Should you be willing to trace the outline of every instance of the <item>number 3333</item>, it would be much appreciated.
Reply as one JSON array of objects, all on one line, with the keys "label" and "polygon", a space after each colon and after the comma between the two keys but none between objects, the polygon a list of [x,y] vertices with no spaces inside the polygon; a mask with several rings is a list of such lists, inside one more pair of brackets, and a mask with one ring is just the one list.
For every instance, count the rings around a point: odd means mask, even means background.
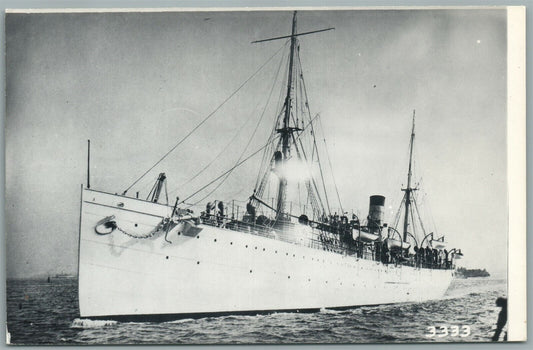
[{"label": "number 3333", "polygon": [[461,326],[457,326],[431,326],[427,327],[426,337],[430,338],[435,337],[440,337],[440,338],[449,336],[456,337],[468,337],[471,333],[470,326],[465,325]]}]

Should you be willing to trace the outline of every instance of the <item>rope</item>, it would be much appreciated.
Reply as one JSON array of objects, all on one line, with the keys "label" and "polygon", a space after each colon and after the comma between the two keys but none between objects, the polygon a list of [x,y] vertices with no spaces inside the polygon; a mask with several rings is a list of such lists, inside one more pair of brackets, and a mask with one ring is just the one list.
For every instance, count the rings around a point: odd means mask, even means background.
[{"label": "rope", "polygon": [[196,174],[184,183],[180,185],[174,190],[173,190],[169,193],[173,194],[174,193],[191,182],[204,172],[207,169],[217,160],[218,160],[221,155],[226,152],[227,149],[240,134],[250,119],[246,119],[245,121],[233,137],[217,155],[206,165]]},{"label": "rope", "polygon": [[[264,186],[263,180],[268,176],[269,168],[272,164],[273,160],[273,154],[272,149],[269,153],[266,149],[262,158],[261,163],[255,185],[253,190],[257,193],[264,191],[264,189],[259,186]],[[280,118],[283,113],[280,112],[277,116],[275,122],[272,127],[271,133],[269,137],[269,142],[273,142],[272,141],[277,133],[277,127],[279,123]],[[278,99],[276,110],[282,109],[284,104],[283,89],[280,89],[280,93]],[[283,76],[287,75],[288,68],[288,64],[284,65],[283,63],[288,60],[288,56],[282,59],[280,63],[280,67],[285,66],[285,70]],[[267,164],[268,154],[271,155],[270,159]],[[275,148],[278,149],[281,139],[278,144]],[[263,174],[263,176],[260,175]]]},{"label": "rope", "polygon": [[422,220],[420,216],[420,213],[418,207],[417,201],[413,198],[413,200],[416,211],[420,224],[421,227],[424,235],[426,235],[426,231],[423,225]]},{"label": "rope", "polygon": [[[213,180],[180,202],[189,205],[189,207],[197,204],[198,202],[193,204],[189,204],[184,202],[186,201],[194,196],[218,180],[226,175],[226,174],[231,172],[236,168],[241,165],[261,151],[266,148],[271,144],[271,143],[270,139],[267,143],[255,151],[247,157],[234,165],[234,166],[225,172],[223,173]],[[316,117],[303,129],[302,133],[306,130]],[[301,134],[297,136],[299,138]]]},{"label": "rope", "polygon": [[406,195],[404,193],[404,195],[400,203],[400,205],[394,219],[394,224],[393,226],[396,230],[401,216],[401,211],[404,204]]},{"label": "rope", "polygon": [[[241,160],[251,143],[254,138],[257,131],[265,115],[266,110],[273,93],[276,83],[276,81],[280,71],[282,62],[281,60],[269,93],[265,105],[258,121],[254,130],[247,143],[236,162],[237,164]],[[197,204],[203,200],[208,197],[220,187],[227,179],[231,174],[234,168],[233,168],[218,185],[206,195],[202,199],[198,200],[195,204]]]},{"label": "rope", "polygon": [[[254,156],[265,148],[270,144],[268,143],[266,144],[255,151],[247,157],[233,166],[233,167],[228,170],[220,175],[216,178],[186,198],[179,203],[186,203],[184,202],[197,194],[230,172],[234,169],[242,164],[252,157]],[[188,205],[191,206],[193,205]]]},{"label": "rope", "polygon": [[287,44],[284,44],[269,58],[249,77],[231,94],[209,114],[198,124],[173,147],[166,153],[151,167],[129,186],[123,193],[124,196],[129,189],[130,189],[147,174],[154,168],[159,164],[172,152],[208,120],[228,101],[239,91],[267,65],[284,47]]},{"label": "rope", "polygon": [[[204,172],[208,168],[224,153],[237,137],[248,123],[249,119],[248,117],[233,137],[219,153],[205,166],[196,174],[186,182],[180,185],[174,190],[170,193],[175,193],[179,189],[185,186],[191,182]],[[269,100],[271,95],[282,65],[284,58],[280,59],[280,64],[278,67],[269,96]],[[264,114],[265,113],[266,105],[265,108],[262,115]],[[267,102],[268,105],[268,99]]]},{"label": "rope", "polygon": [[[317,197],[320,202],[320,208],[313,208],[314,211],[320,212],[320,210],[315,210],[317,209],[321,209],[323,213],[324,209],[323,203],[317,188],[316,182],[313,176],[311,176],[311,178],[316,194]],[[316,200],[316,199],[313,192],[311,187],[310,186],[310,181],[306,181],[306,186],[308,190],[308,195],[309,195]],[[309,165],[307,161],[307,157],[302,142],[301,138],[298,138],[298,142],[299,141],[302,148],[302,151],[305,161],[306,164]],[[300,153],[300,151],[297,145],[296,138],[295,140],[294,135],[292,135],[293,137],[294,143],[297,153],[299,159],[301,160]],[[309,167],[309,166],[308,167],[308,169],[311,174]],[[312,122],[311,120],[311,124],[312,126]]]},{"label": "rope", "polygon": [[[259,187],[256,186],[255,196],[262,199],[262,195],[264,191],[265,186],[268,181],[268,168],[265,172],[260,184]],[[318,116],[318,115],[311,119],[310,121],[307,125],[306,124],[296,138],[295,140],[293,135],[293,138],[295,144],[297,139],[299,141],[304,132],[308,130],[310,125],[311,125]],[[279,138],[277,146],[273,148],[275,149],[279,149],[281,142],[281,138]],[[270,163],[271,165],[274,160],[274,156],[272,154],[271,159],[269,165]],[[272,140],[270,140],[266,143],[270,144]]]},{"label": "rope", "polygon": [[[340,199],[339,192],[337,187],[335,178],[334,173],[332,168],[331,159],[329,155],[329,151],[328,150],[326,141],[325,136],[323,140],[325,146],[326,154],[330,168],[334,185],[342,215],[344,214],[343,207],[342,209],[342,204]],[[323,135],[324,133],[324,129],[321,122],[321,118],[319,118],[319,122],[322,130]]]},{"label": "rope", "polygon": [[[270,151],[271,157],[269,164],[268,163],[269,167],[265,167],[265,170],[260,172],[263,172],[263,177],[259,186],[254,188],[254,192],[257,197],[262,198],[264,193],[265,188],[267,184],[270,186],[269,178],[270,172],[270,168],[271,168],[274,161],[274,152],[270,149],[264,152],[266,155],[268,151]],[[268,142],[271,146],[272,144],[272,140],[275,134],[274,132]],[[278,149],[281,143],[281,138],[279,138],[277,146],[274,148]]]},{"label": "rope", "polygon": [[[313,125],[311,123],[311,132],[313,136],[313,143],[314,147],[313,151],[316,150],[317,159],[321,176],[321,181],[323,186],[326,203],[329,215],[331,215],[331,211],[329,203],[329,200],[326,189],[325,184],[323,172],[320,160],[318,149],[316,142],[316,137]],[[309,116],[311,116],[311,113],[308,100],[307,88],[306,87],[305,80],[303,77],[303,69],[301,69],[301,78],[304,91],[305,95],[306,105],[308,112]],[[297,55],[300,68],[301,68],[301,59],[299,54]]]}]

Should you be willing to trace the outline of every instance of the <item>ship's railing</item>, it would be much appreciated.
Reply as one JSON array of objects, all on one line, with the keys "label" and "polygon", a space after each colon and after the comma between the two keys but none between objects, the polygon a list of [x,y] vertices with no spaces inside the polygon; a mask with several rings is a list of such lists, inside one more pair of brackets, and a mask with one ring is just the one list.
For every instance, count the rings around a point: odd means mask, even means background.
[{"label": "ship's railing", "polygon": [[[399,253],[391,252],[384,255],[382,251],[378,251],[373,243],[369,243],[355,242],[355,245],[350,245],[338,239],[338,236],[318,228],[313,228],[310,237],[295,237],[283,230],[277,230],[270,226],[264,225],[242,220],[233,219],[226,216],[214,214],[207,214],[204,212],[200,217],[202,224],[210,226],[217,227],[264,237],[304,246],[315,249],[327,251],[350,256],[357,258],[368,260],[378,261],[384,264],[392,264],[396,266],[409,266],[418,268],[437,269],[453,269],[454,265],[451,260],[446,261],[442,259],[428,259],[411,254],[405,255]],[[295,225],[291,223],[289,227]]]},{"label": "ship's railing", "polygon": [[213,214],[207,214],[203,213],[200,217],[204,225],[214,226],[224,228],[231,230],[260,236],[296,244],[301,243],[312,248],[321,248],[320,242],[317,240],[308,239],[298,240],[293,237],[285,231],[275,230],[273,227],[245,221],[232,219],[227,217]]}]

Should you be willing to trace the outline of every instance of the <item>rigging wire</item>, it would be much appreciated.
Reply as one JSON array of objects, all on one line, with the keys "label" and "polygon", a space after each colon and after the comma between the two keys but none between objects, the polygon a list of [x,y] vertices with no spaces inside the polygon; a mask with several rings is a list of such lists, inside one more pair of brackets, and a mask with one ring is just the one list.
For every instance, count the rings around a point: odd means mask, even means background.
[{"label": "rigging wire", "polygon": [[[331,215],[331,211],[329,203],[329,201],[326,189],[324,177],[317,146],[316,141],[316,136],[314,128],[311,122],[311,132],[313,136],[313,142],[314,148],[316,151],[317,159],[321,176],[322,183],[324,191],[325,198],[328,211],[328,214]],[[304,78],[303,77],[303,68],[302,70],[301,79],[305,94],[306,106],[310,117],[311,114],[310,107],[309,107],[307,90]],[[301,68],[301,59],[299,54],[297,55],[300,68]],[[319,114],[316,115],[319,116]]]},{"label": "rigging wire", "polygon": [[429,216],[430,223],[431,227],[431,230],[437,232],[437,227],[434,218],[430,202],[428,199],[427,192],[424,192],[424,195],[421,204],[422,205],[424,206],[426,217]]},{"label": "rigging wire", "polygon": [[[213,180],[180,202],[181,203],[183,203],[197,194],[218,180],[223,177],[228,173],[232,171],[239,166],[251,158],[264,149],[270,144],[266,142],[266,144],[258,149],[241,161],[236,164],[231,168],[223,173]],[[187,204],[190,206],[197,204],[197,203],[193,204]]]},{"label": "rigging wire", "polygon": [[[263,156],[254,188],[254,192],[262,193],[265,189],[260,186],[264,186],[269,171],[268,167],[272,165],[273,159],[273,149],[279,147],[279,143],[276,147],[271,147],[263,153]],[[277,132],[276,132],[280,118],[282,114],[281,111],[276,117],[275,123],[273,123],[271,133],[269,137],[269,141],[272,142]],[[277,111],[283,108],[281,107],[284,103],[283,93],[283,89],[280,89],[280,93],[278,99],[276,111]],[[284,65],[283,63],[289,60],[289,54],[281,62],[281,66],[286,66],[283,74],[285,77],[288,73],[288,64]],[[267,165],[268,154],[271,155]],[[286,43],[286,46],[290,41],[289,39]],[[270,145],[273,146],[273,143]]]},{"label": "rigging wire", "polygon": [[[178,189],[183,187],[188,184],[195,179],[202,173],[210,166],[226,151],[229,146],[240,134],[243,129],[250,119],[251,118],[247,118],[243,124],[227,145],[202,169],[185,183],[181,185],[176,189],[171,192],[172,193],[176,192]],[[273,85],[269,94],[269,97],[267,101],[267,105],[270,99],[280,71],[284,58],[282,57],[274,78]],[[265,112],[266,106],[265,104],[259,123],[260,123],[262,119]],[[254,132],[254,134],[257,129],[257,125]],[[249,146],[247,145],[245,149]]]},{"label": "rigging wire", "polygon": [[[236,162],[237,164],[241,160],[251,143],[254,139],[256,133],[265,115],[268,105],[273,93],[276,84],[277,78],[281,69],[281,65],[282,61],[280,61],[280,64],[276,72],[275,77],[262,112],[254,130],[247,143]],[[209,196],[219,188],[227,179],[231,174],[231,170],[222,181],[211,191],[205,196],[201,199],[194,204],[196,204],[200,202]]]},{"label": "rigging wire", "polygon": [[192,177],[184,183],[180,185],[174,190],[170,192],[171,194],[176,192],[181,188],[185,186],[191,182],[204,172],[207,169],[217,160],[218,160],[221,155],[226,152],[227,149],[240,134],[250,119],[247,118],[245,121],[233,137],[217,155],[206,165],[198,172]]},{"label": "rigging wire", "polygon": [[[244,159],[239,162],[236,164],[231,168],[220,175],[189,196],[180,202],[186,204],[190,207],[199,203],[200,202],[197,202],[193,204],[185,203],[187,200],[193,197],[197,194],[217,181],[223,177],[228,173],[232,171],[236,168],[241,165],[261,151],[267,148],[272,142],[270,139],[265,145],[255,151]],[[310,123],[303,129],[305,130],[308,128],[311,123]],[[300,135],[297,136],[300,137]]]},{"label": "rigging wire", "polygon": [[[411,219],[412,231],[413,236],[417,237],[416,236],[416,227],[415,223],[414,208],[413,210],[414,205],[411,205],[410,210]],[[412,202],[415,203],[416,203],[414,199],[414,195],[413,193],[413,198]],[[423,229],[423,227],[420,221],[421,228],[422,227]],[[425,232],[424,230],[423,233]]]},{"label": "rigging wire", "polygon": [[421,227],[424,234],[425,236],[426,232],[426,231],[423,224],[421,219],[419,210],[418,205],[416,200],[413,201],[415,205],[414,205],[416,210],[416,214],[417,213],[420,224]]},{"label": "rigging wire", "polygon": [[[254,193],[257,197],[261,198],[263,195],[265,188],[266,185],[268,185],[268,194],[270,194],[270,181],[268,181],[270,170],[265,165],[265,171],[264,169],[263,177],[258,188],[257,185],[254,189]],[[272,140],[273,141],[275,134],[274,132],[268,142],[271,147],[263,153],[267,153],[271,154],[271,158],[269,162],[270,168],[271,168],[275,158],[274,156],[274,152],[272,152],[273,149],[277,149],[280,147],[282,140],[283,139],[279,138],[277,144],[274,148]]]},{"label": "rigging wire", "polygon": [[[344,215],[344,212],[341,201],[333,170],[331,160],[328,149],[325,137],[324,136],[323,141],[325,146],[326,154],[330,168],[332,178],[337,196],[341,212],[341,215]],[[324,135],[324,129],[321,122],[321,118],[319,118],[319,123],[322,130],[322,134]]]},{"label": "rigging wire", "polygon": [[[315,205],[317,211],[316,215],[320,214],[318,209],[321,209],[324,213],[324,206],[317,187],[316,182],[313,176],[311,176],[311,181],[315,189],[314,193],[310,185],[310,181],[306,181],[306,186],[308,190],[308,196],[311,197],[311,202],[312,206]],[[299,137],[298,139],[302,148],[302,152],[307,165],[308,164],[306,155],[301,138]],[[299,159],[301,159],[299,150],[297,144],[296,140],[293,134],[293,140]],[[308,165],[308,170],[311,174],[311,172]],[[317,115],[313,120],[319,116]],[[318,196],[318,202],[316,198]],[[314,194],[316,191],[316,196]],[[311,123],[312,125],[312,120]]]},{"label": "rigging wire", "polygon": [[286,46],[286,42],[271,56],[251,75],[232,93],[220,104],[210,113],[186,135],[173,147],[166,153],[151,167],[129,186],[123,193],[124,196],[129,189],[130,189],[159,164],[171,153],[208,120],[223,106],[235,95],[253,78]]},{"label": "rigging wire", "polygon": [[406,194],[405,196],[405,193],[400,203],[399,207],[397,211],[394,219],[394,223],[393,227],[396,229],[397,229],[400,219],[403,206],[404,206]]}]

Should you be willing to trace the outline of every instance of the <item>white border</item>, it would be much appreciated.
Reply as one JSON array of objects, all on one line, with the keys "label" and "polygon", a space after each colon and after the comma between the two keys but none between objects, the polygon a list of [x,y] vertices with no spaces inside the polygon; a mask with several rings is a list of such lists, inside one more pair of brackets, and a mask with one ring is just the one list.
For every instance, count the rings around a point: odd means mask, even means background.
[{"label": "white border", "polygon": [[525,6],[508,7],[507,14],[508,69],[507,84],[508,97],[507,108],[507,140],[509,225],[508,240],[508,341],[527,341],[527,293],[526,228],[527,215],[526,186],[526,50],[526,41]]},{"label": "white border", "polygon": [[223,11],[291,11],[295,10],[300,11],[318,11],[353,10],[425,10],[444,9],[448,10],[453,9],[471,10],[486,9],[505,9],[510,7],[502,5],[493,5],[491,6],[298,6],[276,7],[183,7],[153,8],[70,8],[56,9],[52,8],[36,9],[20,9],[14,8],[5,10],[6,13],[98,13],[109,12],[113,13],[130,12],[200,12]]}]

